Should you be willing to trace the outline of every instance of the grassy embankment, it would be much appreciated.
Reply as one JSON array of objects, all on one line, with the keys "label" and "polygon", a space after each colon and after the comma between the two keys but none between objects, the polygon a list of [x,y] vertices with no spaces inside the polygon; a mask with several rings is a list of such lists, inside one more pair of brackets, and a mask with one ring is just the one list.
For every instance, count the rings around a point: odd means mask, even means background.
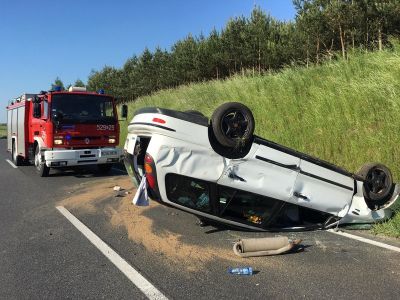
[{"label": "grassy embankment", "polygon": [[[286,69],[278,73],[253,77],[234,77],[226,80],[192,84],[175,89],[161,91],[149,96],[140,98],[129,106],[129,120],[136,109],[147,106],[156,106],[180,110],[197,109],[209,117],[219,104],[229,101],[239,101],[249,106],[253,111],[256,122],[256,134],[271,140],[334,163],[354,172],[366,162],[379,161],[390,167],[396,180],[400,181],[400,148],[397,144],[400,140],[400,50],[398,46],[395,51],[387,51],[351,56],[348,62],[336,61],[309,68],[298,67]],[[400,212],[391,221],[374,227],[375,232],[400,237]],[[121,144],[126,140],[126,124],[122,123]]]},{"label": "grassy embankment", "polygon": [[0,124],[0,139],[3,138],[5,138],[7,135],[7,128],[6,124]]}]

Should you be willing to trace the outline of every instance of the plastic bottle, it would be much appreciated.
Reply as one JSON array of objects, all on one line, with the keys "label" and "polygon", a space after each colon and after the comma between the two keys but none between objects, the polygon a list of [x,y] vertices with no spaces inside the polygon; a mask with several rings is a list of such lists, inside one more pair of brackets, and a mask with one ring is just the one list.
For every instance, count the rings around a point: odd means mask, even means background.
[{"label": "plastic bottle", "polygon": [[252,267],[239,267],[237,268],[229,268],[228,271],[230,274],[241,275],[251,275],[253,274],[253,270]]}]

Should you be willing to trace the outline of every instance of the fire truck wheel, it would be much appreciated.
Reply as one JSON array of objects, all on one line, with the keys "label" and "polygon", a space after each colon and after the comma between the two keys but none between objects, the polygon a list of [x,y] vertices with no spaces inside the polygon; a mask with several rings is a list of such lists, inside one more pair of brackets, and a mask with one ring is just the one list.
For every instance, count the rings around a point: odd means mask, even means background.
[{"label": "fire truck wheel", "polygon": [[15,143],[13,140],[12,147],[12,158],[13,162],[16,166],[20,166],[22,164],[22,160],[21,156],[18,155],[16,150],[15,147]]},{"label": "fire truck wheel", "polygon": [[45,162],[43,161],[42,160],[39,147],[37,146],[35,150],[35,166],[36,170],[40,177],[44,177],[48,176],[50,168],[46,166]]}]

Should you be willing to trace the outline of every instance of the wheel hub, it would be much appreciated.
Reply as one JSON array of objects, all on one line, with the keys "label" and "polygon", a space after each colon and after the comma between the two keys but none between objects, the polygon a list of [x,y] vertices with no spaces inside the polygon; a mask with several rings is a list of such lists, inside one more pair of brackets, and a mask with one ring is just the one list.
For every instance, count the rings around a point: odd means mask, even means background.
[{"label": "wheel hub", "polygon": [[230,112],[225,115],[222,119],[222,124],[221,124],[225,135],[230,138],[239,138],[243,137],[247,129],[248,122],[243,114],[239,111],[233,111],[235,112]]},{"label": "wheel hub", "polygon": [[380,193],[386,189],[387,188],[386,179],[386,175],[383,170],[377,169],[372,169],[368,175],[367,178],[367,183],[370,190],[375,194]]}]

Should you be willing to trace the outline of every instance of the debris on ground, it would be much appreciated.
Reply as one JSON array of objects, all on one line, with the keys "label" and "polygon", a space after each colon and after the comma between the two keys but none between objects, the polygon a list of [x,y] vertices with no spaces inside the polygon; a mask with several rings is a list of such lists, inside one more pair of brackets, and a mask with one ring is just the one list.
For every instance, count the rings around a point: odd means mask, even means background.
[{"label": "debris on ground", "polygon": [[118,192],[121,191],[121,187],[119,186],[114,186],[113,190]]},{"label": "debris on ground", "polygon": [[236,255],[242,257],[250,257],[259,256],[276,255],[281,254],[287,252],[291,250],[296,246],[300,244],[301,239],[291,240],[288,237],[280,236],[277,237],[257,238],[244,239],[240,239],[234,243],[233,250]]},{"label": "debris on ground", "polygon": [[251,275],[253,274],[253,270],[252,267],[238,267],[236,268],[230,268],[228,269],[228,273],[236,275]]}]

